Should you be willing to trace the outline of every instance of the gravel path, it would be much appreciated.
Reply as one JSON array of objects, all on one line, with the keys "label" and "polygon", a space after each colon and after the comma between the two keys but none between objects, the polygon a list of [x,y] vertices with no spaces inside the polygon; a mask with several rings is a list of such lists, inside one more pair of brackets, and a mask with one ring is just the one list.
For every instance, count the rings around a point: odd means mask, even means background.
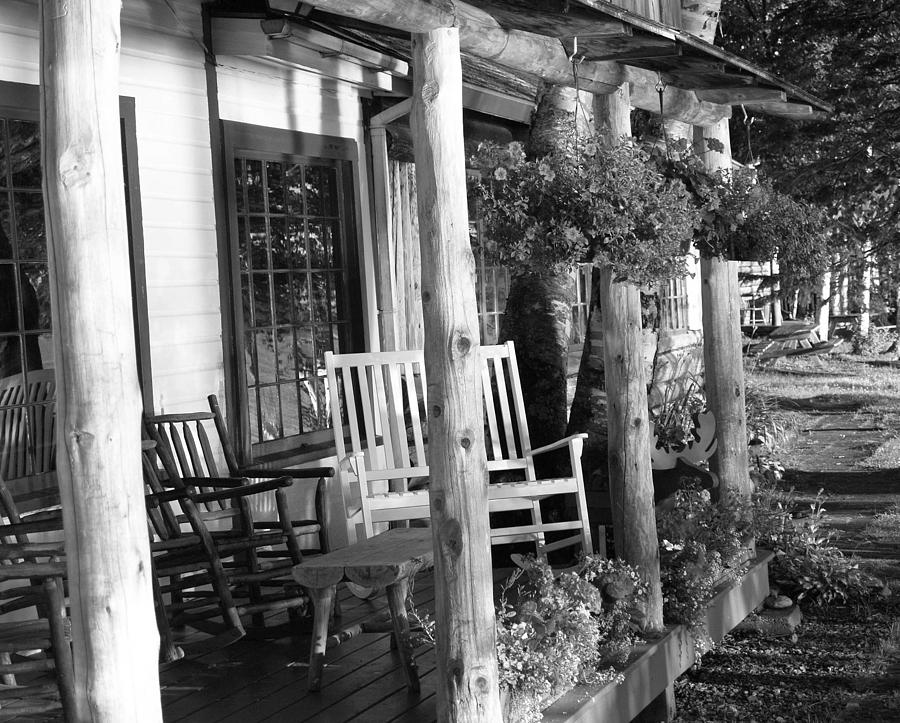
[{"label": "gravel path", "polygon": [[887,439],[897,436],[900,430],[884,429],[875,416],[839,409],[807,410],[797,438],[779,458],[789,463],[783,482],[786,487],[793,487],[800,497],[812,500],[820,489],[824,491],[828,522],[834,532],[834,543],[847,552],[866,559],[863,564],[893,588],[892,596],[875,595],[864,609],[839,606],[806,611],[795,642],[790,638],[765,638],[753,633],[734,633],[675,684],[679,721],[758,721],[762,723],[784,723],[796,721],[900,721],[900,651],[883,646],[894,630],[894,642],[900,647],[900,544],[876,544],[861,533],[874,516],[900,503],[900,470],[869,470],[861,464]]}]

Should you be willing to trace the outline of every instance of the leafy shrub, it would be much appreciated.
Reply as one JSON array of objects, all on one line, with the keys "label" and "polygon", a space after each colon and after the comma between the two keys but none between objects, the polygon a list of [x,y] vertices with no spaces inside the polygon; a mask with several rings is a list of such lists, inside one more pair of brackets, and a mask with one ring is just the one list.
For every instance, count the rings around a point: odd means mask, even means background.
[{"label": "leafy shrub", "polygon": [[745,406],[747,430],[750,443],[760,442],[767,448],[770,453],[776,451],[783,443],[794,427],[794,422],[791,415],[780,408],[776,398],[770,394],[758,383],[748,378],[745,382]]},{"label": "leafy shrub", "polygon": [[564,572],[557,577],[545,562],[528,557],[503,587],[497,611],[497,655],[500,687],[509,700],[510,712],[506,720],[539,721],[542,703],[549,697],[580,683],[601,683],[621,679],[614,669],[600,666],[623,661],[634,642],[636,629],[630,618],[636,607],[640,607],[646,595],[646,587],[635,569],[620,561],[586,556],[575,570]]},{"label": "leafy shrub", "polygon": [[852,335],[851,342],[854,354],[865,356],[873,356],[885,353],[898,341],[898,334],[895,330],[874,327],[870,327],[868,335],[863,336],[857,331]]},{"label": "leafy shrub", "polygon": [[863,600],[868,591],[866,580],[856,561],[848,557],[838,548],[831,544],[831,535],[824,527],[824,509],[821,489],[809,507],[809,514],[798,518],[798,503],[792,490],[784,492],[762,485],[756,491],[754,501],[756,539],[760,544],[774,550],[775,556],[769,567],[770,577],[780,590],[798,602],[806,601],[813,604],[844,603]]}]

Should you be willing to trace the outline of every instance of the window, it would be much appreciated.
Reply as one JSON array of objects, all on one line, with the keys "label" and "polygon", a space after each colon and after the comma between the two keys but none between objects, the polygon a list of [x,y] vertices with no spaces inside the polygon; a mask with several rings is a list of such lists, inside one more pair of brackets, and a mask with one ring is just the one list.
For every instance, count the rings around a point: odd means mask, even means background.
[{"label": "window", "polygon": [[682,329],[688,327],[688,298],[686,282],[684,278],[668,279],[660,285],[660,329]]},{"label": "window", "polygon": [[352,141],[225,123],[227,153],[233,295],[235,339],[238,350],[234,372],[243,439],[237,441],[245,451],[248,445],[253,455],[284,452],[332,440],[324,366],[324,351],[345,352],[353,350],[360,335],[361,309],[355,236],[352,161],[356,148]]},{"label": "window", "polygon": [[[37,448],[40,428],[51,429],[55,403],[53,376],[50,371],[54,368],[48,256],[44,222],[39,120],[38,116],[39,92],[36,86],[0,82],[0,454],[0,471],[11,478],[24,477],[53,469],[51,458],[37,459],[46,451]],[[134,306],[138,368],[145,404],[151,399],[146,300],[144,293],[140,195],[137,173],[134,108],[133,99],[123,98],[120,102],[123,156]],[[26,438],[2,438],[13,430]],[[48,420],[46,426],[38,420]]]}]

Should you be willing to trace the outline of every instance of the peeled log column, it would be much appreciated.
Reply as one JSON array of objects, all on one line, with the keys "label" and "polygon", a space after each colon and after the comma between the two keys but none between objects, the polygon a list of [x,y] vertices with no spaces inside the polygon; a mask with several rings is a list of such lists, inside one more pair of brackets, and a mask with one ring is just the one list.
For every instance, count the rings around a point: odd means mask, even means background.
[{"label": "peeled log column", "polygon": [[648,630],[661,630],[663,626],[658,543],[656,526],[646,385],[642,353],[642,339],[639,289],[632,284],[613,281],[608,266],[601,269],[600,305],[602,309],[606,387],[608,403],[608,450],[611,498],[615,538],[616,556],[637,567],[648,584],[649,592],[645,625]]},{"label": "peeled log column", "polygon": [[118,106],[119,0],[45,1],[41,5],[42,154],[54,330],[53,339],[57,384],[57,457],[71,598],[78,711],[69,719],[99,721],[160,721],[161,717],[157,667],[158,641],[152,598],[150,558],[142,481],[139,419],[141,408],[136,368]]},{"label": "peeled log column", "polygon": [[[711,461],[711,470],[718,475],[723,502],[750,495],[752,488],[748,468],[745,393],[740,325],[740,298],[737,271],[738,264],[721,258],[703,258],[701,262],[705,376],[708,403],[717,423],[717,450]],[[731,170],[731,156],[728,123],[726,119],[709,128],[696,128],[694,140],[696,152],[701,155],[708,171]],[[707,138],[714,138],[723,144],[724,152],[710,150],[706,142]]]},{"label": "peeled log column", "polygon": [[412,118],[417,181],[422,282],[431,472],[430,496],[435,558],[438,688],[438,719],[442,721],[499,721],[501,717],[498,687],[483,419],[478,357],[479,337],[475,289],[475,262],[469,245],[462,117],[462,80],[457,30],[451,28],[413,34],[414,96]]}]

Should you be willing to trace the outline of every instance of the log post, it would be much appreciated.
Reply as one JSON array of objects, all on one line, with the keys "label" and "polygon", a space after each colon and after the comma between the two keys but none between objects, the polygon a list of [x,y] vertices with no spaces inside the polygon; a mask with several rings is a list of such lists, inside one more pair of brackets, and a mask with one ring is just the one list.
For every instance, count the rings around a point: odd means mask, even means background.
[{"label": "log post", "polygon": [[[716,419],[718,447],[711,461],[711,469],[718,476],[722,502],[749,497],[752,489],[748,466],[744,377],[740,325],[740,296],[738,280],[738,263],[721,258],[702,258],[701,263],[705,377],[708,404]],[[695,150],[701,155],[708,171],[723,170],[730,173],[731,157],[728,124],[726,120],[708,128],[695,128]],[[705,141],[710,137],[723,143],[724,152],[710,150]]]},{"label": "log post", "polygon": [[860,312],[858,330],[860,336],[864,338],[868,337],[870,331],[871,321],[871,294],[873,270],[872,251],[872,244],[871,240],[867,239],[863,244],[861,256],[860,279]]},{"label": "log post", "polygon": [[412,35],[414,93],[412,120],[417,183],[420,242],[431,471],[430,499],[435,561],[438,681],[437,704],[439,721],[497,721],[501,719],[495,644],[495,631],[481,386],[478,382],[479,334],[475,289],[475,262],[469,245],[462,115],[462,78],[457,29],[445,28]]},{"label": "log post", "polygon": [[[654,502],[647,392],[642,350],[643,343],[640,292],[634,284],[614,279],[608,266],[601,268],[599,302],[602,314],[608,422],[608,461],[616,556],[638,568],[649,587],[645,626],[649,630],[662,630],[663,626],[658,544]],[[631,136],[629,90],[626,83],[614,94],[596,97],[594,105],[595,127],[606,131],[615,140]]]},{"label": "log post", "polygon": [[57,383],[57,465],[62,503],[72,612],[77,711],[68,718],[78,721],[161,721],[157,662],[159,640],[154,615],[148,535],[141,474],[140,418],[141,402],[137,377],[118,105],[121,0],[48,1],[41,3],[41,115],[43,179],[54,329],[53,338]]}]

